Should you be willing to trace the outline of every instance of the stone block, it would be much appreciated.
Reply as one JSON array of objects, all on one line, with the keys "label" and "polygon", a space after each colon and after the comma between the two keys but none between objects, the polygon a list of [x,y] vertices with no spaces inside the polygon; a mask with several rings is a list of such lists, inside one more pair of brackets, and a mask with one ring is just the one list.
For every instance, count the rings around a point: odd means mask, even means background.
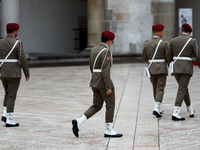
[{"label": "stone block", "polygon": [[143,14],[150,14],[151,12],[151,7],[150,2],[144,1],[146,2],[131,2],[129,6],[129,12],[132,14],[138,14],[136,15]]},{"label": "stone block", "polygon": [[151,5],[151,13],[154,14],[159,14],[159,9],[160,11],[159,6],[159,2],[152,2]]},{"label": "stone block", "polygon": [[165,26],[165,30],[166,28],[170,29],[174,28],[175,24],[175,16],[172,14],[163,14],[159,15],[154,15],[154,24],[162,24]]},{"label": "stone block", "polygon": [[112,32],[116,32],[117,31],[117,27],[116,23],[117,25],[116,21],[110,21],[110,29]]},{"label": "stone block", "polygon": [[130,21],[116,21],[116,24],[117,32],[122,32],[124,35],[124,32],[129,33],[130,31]]},{"label": "stone block", "polygon": [[160,20],[161,19],[161,15],[157,15],[157,14],[152,17],[154,18],[153,21],[154,19],[153,24],[162,24]]},{"label": "stone block", "polygon": [[96,34],[94,33],[92,34],[87,34],[89,35],[88,38],[88,42],[89,40],[88,44],[99,44],[100,42],[101,34],[100,36],[101,33]]},{"label": "stone block", "polygon": [[175,12],[175,4],[172,2],[163,2],[161,3],[159,9],[160,7],[160,12],[159,13],[167,14],[168,12],[170,14]]},{"label": "stone block", "polygon": [[88,20],[101,20],[102,13],[101,9],[90,9],[92,10],[88,9],[88,14],[91,14],[89,15],[88,16]]},{"label": "stone block", "polygon": [[137,53],[136,48],[136,44],[130,43],[130,53],[132,54],[136,54]]},{"label": "stone block", "polygon": [[169,14],[164,14],[160,16],[160,22],[164,25],[166,29],[167,29],[171,28],[169,29],[174,28],[174,26],[175,16],[173,15],[169,15],[171,14],[167,15]]},{"label": "stone block", "polygon": [[163,14],[170,13],[170,14],[175,12],[175,7],[174,2],[152,2],[151,5],[151,13],[154,14]]},{"label": "stone block", "polygon": [[136,47],[136,54],[142,54],[143,49],[144,45],[142,44],[137,44]]},{"label": "stone block", "polygon": [[169,42],[170,42],[172,38],[176,36],[175,33],[175,29],[168,29],[170,30],[165,30],[164,33],[163,39],[167,40],[169,44]]},{"label": "stone block", "polygon": [[105,31],[110,30],[110,21],[103,21],[102,24],[102,31]]},{"label": "stone block", "polygon": [[102,31],[101,25],[101,21],[88,21],[88,33],[98,33]]},{"label": "stone block", "polygon": [[129,13],[114,13],[113,15],[113,19],[116,20],[130,20],[131,16],[131,14]]},{"label": "stone block", "polygon": [[105,20],[113,20],[113,10],[105,10]]},{"label": "stone block", "polygon": [[125,13],[129,12],[130,8],[129,10],[130,1],[132,0],[109,0],[108,3],[108,9],[113,9],[114,14],[115,12],[120,13]]}]

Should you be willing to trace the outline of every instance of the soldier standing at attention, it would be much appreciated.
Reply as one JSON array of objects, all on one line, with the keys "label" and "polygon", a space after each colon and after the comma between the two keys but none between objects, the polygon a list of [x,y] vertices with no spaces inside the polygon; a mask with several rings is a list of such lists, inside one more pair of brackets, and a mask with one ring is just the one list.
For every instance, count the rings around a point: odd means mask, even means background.
[{"label": "soldier standing at attention", "polygon": [[0,72],[1,76],[0,76],[5,91],[5,95],[3,105],[3,114],[1,120],[6,123],[6,127],[15,127],[19,126],[19,124],[14,122],[13,117],[13,116],[15,101],[21,77],[21,68],[23,69],[26,79],[26,81],[28,81],[30,77],[27,61],[27,60],[24,53],[23,47],[21,41],[17,40],[16,38],[18,34],[19,25],[16,23],[10,23],[6,25],[7,35],[4,39],[0,39]]},{"label": "soldier standing at attention", "polygon": [[174,111],[172,115],[172,120],[177,121],[181,120],[185,120],[185,118],[183,118],[179,115],[181,106],[184,99],[186,106],[187,110],[190,116],[190,117],[194,117],[194,113],[195,113],[191,104],[188,88],[189,83],[190,79],[193,74],[193,70],[192,57],[194,56],[196,59],[198,66],[200,66],[200,56],[196,40],[190,37],[192,30],[191,26],[188,24],[183,24],[181,28],[181,34],[177,37],[173,38],[170,43],[169,49],[166,54],[166,59],[167,57],[168,62],[174,62],[173,69],[173,73],[177,82],[179,85],[176,98],[175,103]]},{"label": "soldier standing at attention", "polygon": [[163,36],[164,32],[163,33],[164,26],[160,24],[152,25],[153,37],[150,41],[145,42],[143,51],[142,55],[142,59],[144,62],[149,64],[148,68],[150,75],[150,80],[153,86],[153,92],[155,103],[155,107],[153,111],[153,115],[154,115],[157,117],[162,117],[162,115],[161,115],[163,111],[161,105],[163,99],[165,84],[166,86],[166,79],[168,72],[166,61],[166,52],[168,48],[168,43],[160,38],[164,37]]},{"label": "soldier standing at attention", "polygon": [[106,106],[106,117],[105,115],[106,128],[105,132],[104,137],[121,137],[124,135],[116,133],[113,129],[113,121],[115,105],[115,92],[113,83],[110,77],[110,71],[112,64],[112,54],[110,50],[109,51],[109,47],[112,43],[115,37],[114,33],[113,33],[109,31],[103,31],[101,39],[102,43],[100,45],[93,48],[90,54],[90,59],[89,64],[92,75],[90,83],[90,87],[92,87],[93,93],[93,104],[82,116],[77,119],[72,120],[72,124],[73,124],[72,130],[75,136],[77,137],[80,135],[78,134],[80,127],[80,125],[95,114],[102,108],[104,102],[105,100]]}]

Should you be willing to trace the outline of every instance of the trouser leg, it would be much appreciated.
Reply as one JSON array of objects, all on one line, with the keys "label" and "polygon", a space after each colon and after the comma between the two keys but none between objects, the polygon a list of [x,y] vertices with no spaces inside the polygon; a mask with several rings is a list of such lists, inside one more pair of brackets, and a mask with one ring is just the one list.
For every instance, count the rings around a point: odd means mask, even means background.
[{"label": "trouser leg", "polygon": [[155,102],[159,102],[162,103],[164,93],[164,89],[166,85],[166,79],[167,75],[165,74],[160,74],[156,75],[152,75],[150,79],[151,82],[153,86],[153,93],[155,101]]},{"label": "trouser leg", "polygon": [[2,81],[5,91],[4,106],[7,106],[7,113],[13,113],[14,111],[14,107],[17,94],[18,89],[18,87],[19,89],[20,79],[16,78],[18,79],[12,78],[2,78]]},{"label": "trouser leg", "polygon": [[189,95],[189,91],[187,87],[186,93],[184,97],[184,101],[186,105],[186,106],[190,106],[191,104],[190,96]]},{"label": "trouser leg", "polygon": [[106,91],[104,90],[101,91],[102,96],[104,100],[106,103],[106,108],[105,121],[106,123],[110,123],[113,122],[114,113],[115,105],[115,90],[113,87],[112,92],[111,94],[106,94]]},{"label": "trouser leg", "polygon": [[155,75],[151,75],[150,80],[152,84],[153,88],[153,94],[155,102],[156,102],[156,84],[157,76]]},{"label": "trouser leg", "polygon": [[7,100],[8,92],[7,91],[8,87],[8,83],[6,78],[2,78],[2,80],[1,78],[2,84],[4,88],[5,94],[3,103],[3,107],[7,107]]},{"label": "trouser leg", "polygon": [[179,85],[176,98],[175,105],[176,106],[182,107],[181,106],[184,99],[186,103],[186,105],[187,105],[191,103],[190,100],[188,89],[189,82],[191,77],[191,75],[183,74],[175,74],[175,77]]},{"label": "trouser leg", "polygon": [[106,103],[106,115],[105,119],[106,123],[111,122],[113,122],[114,111],[115,107],[115,91],[113,87],[112,92],[111,94],[107,94],[107,93],[106,89],[102,88],[93,88],[94,95],[93,104],[84,114],[87,118],[88,119],[96,113],[102,108],[104,100]]},{"label": "trouser leg", "polygon": [[156,90],[156,102],[158,102],[162,103],[164,93],[164,89],[166,85],[166,76],[167,78],[166,74],[161,74],[157,75]]},{"label": "trouser leg", "polygon": [[88,119],[98,112],[102,107],[103,105],[104,100],[103,99],[100,92],[97,88],[92,88],[93,92],[93,105],[87,110],[86,110],[84,114],[87,118]]}]

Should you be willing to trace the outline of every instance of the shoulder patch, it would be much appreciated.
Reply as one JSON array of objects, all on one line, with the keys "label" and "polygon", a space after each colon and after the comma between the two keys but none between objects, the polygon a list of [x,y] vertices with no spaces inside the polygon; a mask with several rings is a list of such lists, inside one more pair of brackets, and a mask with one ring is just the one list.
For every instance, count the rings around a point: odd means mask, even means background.
[{"label": "shoulder patch", "polygon": [[110,60],[111,59],[110,56],[107,56],[107,60]]}]

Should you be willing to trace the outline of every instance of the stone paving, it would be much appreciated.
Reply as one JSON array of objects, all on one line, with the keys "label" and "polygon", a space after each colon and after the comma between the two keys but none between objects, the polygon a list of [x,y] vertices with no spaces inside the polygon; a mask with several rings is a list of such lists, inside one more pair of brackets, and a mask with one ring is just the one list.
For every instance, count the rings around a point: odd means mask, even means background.
[{"label": "stone paving", "polygon": [[[199,126],[200,122],[200,105],[199,100],[200,94],[199,90],[200,74],[198,67],[194,66],[194,75],[191,80],[189,87],[190,94],[193,106],[196,111],[195,117],[190,119],[184,103],[181,108],[181,116],[185,117],[186,121],[176,122],[171,120],[177,89],[177,84],[173,76],[168,76],[163,103],[164,114],[161,119],[155,118],[152,114],[154,103],[152,91],[152,86],[148,78],[143,76],[143,67],[147,65],[141,63],[134,63],[130,64],[115,64],[112,69],[112,78],[116,89],[116,103],[114,123],[114,130],[125,135],[121,138],[103,138],[105,127],[104,119],[105,113],[105,107],[81,126],[80,133],[80,137],[76,139],[71,130],[71,120],[80,116],[92,103],[92,92],[89,87],[89,78],[90,74],[88,66],[55,67],[39,68],[30,68],[31,78],[27,83],[22,77],[21,83],[16,102],[14,117],[15,121],[20,123],[20,126],[16,128],[5,128],[5,124],[1,122],[0,129],[1,133],[0,144],[0,150],[92,150],[190,150],[198,150],[200,146]],[[4,93],[2,86],[0,86],[0,97],[2,105]]]}]

